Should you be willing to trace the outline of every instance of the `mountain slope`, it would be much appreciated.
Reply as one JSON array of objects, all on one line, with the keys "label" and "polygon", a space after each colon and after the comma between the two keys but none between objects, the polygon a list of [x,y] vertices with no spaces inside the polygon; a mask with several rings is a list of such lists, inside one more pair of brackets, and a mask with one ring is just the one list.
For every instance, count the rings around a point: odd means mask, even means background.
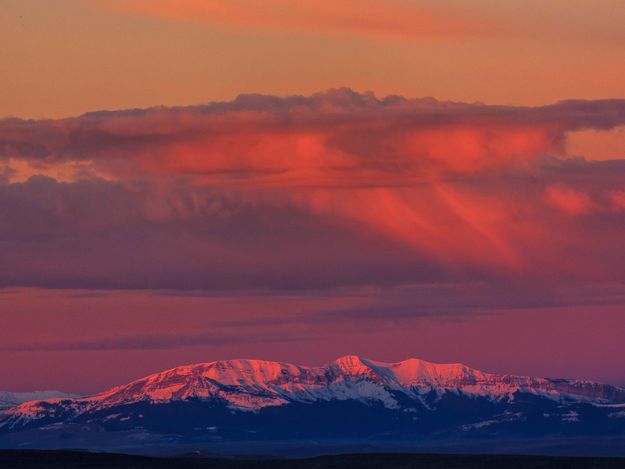
[{"label": "mountain slope", "polygon": [[355,356],[346,356],[322,367],[307,367],[286,363],[257,360],[227,360],[176,367],[88,397],[71,399],[59,398],[27,402],[10,409],[0,420],[0,433],[59,430],[95,428],[94,439],[116,432],[140,432],[144,438],[174,433],[178,439],[196,438],[223,441],[306,438],[406,439],[476,437],[492,435],[522,437],[541,435],[625,435],[625,389],[586,381],[558,380],[486,373],[461,364],[436,364],[416,359],[393,363],[383,363]]},{"label": "mountain slope", "polygon": [[54,390],[46,390],[44,391],[18,392],[0,391],[0,414],[3,412],[24,402],[42,400],[58,397],[69,398],[78,397],[75,395]]}]

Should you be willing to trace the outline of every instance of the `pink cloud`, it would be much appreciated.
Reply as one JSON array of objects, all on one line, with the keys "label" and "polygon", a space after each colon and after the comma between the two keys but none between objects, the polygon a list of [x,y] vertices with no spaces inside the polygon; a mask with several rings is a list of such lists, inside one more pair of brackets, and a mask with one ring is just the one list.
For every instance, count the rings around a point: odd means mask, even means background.
[{"label": "pink cloud", "polygon": [[625,210],[625,190],[615,190],[610,192],[610,196],[614,210],[621,211]]},{"label": "pink cloud", "polygon": [[[4,204],[2,242],[13,247],[6,257],[8,267],[0,277],[0,284],[105,288],[320,288],[325,286],[444,280],[463,278],[557,278],[611,279],[623,274],[620,249],[606,252],[624,232],[607,194],[622,188],[623,161],[590,162],[566,155],[566,134],[574,129],[609,128],[625,123],[625,102],[616,100],[566,102],[538,108],[493,106],[388,97],[382,99],[344,89],[305,97],[242,96],[231,102],[189,107],[103,112],[55,121],[0,120],[0,149],[6,169],[0,195]],[[594,216],[583,228],[574,221],[582,213]],[[588,239],[604,239],[603,243],[590,243]]]},{"label": "pink cloud", "polygon": [[545,195],[545,199],[547,203],[568,215],[573,216],[585,214],[589,212],[592,208],[592,204],[588,194],[581,191],[577,191],[571,188],[560,185],[551,185],[546,188]]}]

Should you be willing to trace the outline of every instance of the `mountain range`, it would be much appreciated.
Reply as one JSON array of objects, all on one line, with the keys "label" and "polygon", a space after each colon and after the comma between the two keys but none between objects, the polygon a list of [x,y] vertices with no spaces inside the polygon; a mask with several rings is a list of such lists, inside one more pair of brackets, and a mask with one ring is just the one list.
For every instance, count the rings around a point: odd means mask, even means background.
[{"label": "mountain range", "polygon": [[461,364],[436,364],[417,359],[386,363],[355,356],[344,356],[324,366],[312,367],[261,360],[225,360],[177,367],[86,397],[56,397],[23,402],[0,415],[0,446],[104,448],[131,442],[137,445],[214,444],[270,441],[437,442],[481,439],[612,438],[625,436],[625,388],[579,380],[539,378],[482,372]]}]

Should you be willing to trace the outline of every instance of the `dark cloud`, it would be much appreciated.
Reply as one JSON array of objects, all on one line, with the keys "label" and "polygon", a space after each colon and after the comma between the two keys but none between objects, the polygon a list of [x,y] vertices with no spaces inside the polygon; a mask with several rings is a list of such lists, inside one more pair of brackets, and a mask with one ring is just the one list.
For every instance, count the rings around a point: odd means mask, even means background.
[{"label": "dark cloud", "polygon": [[[0,121],[0,157],[26,159],[42,165],[50,165],[60,161],[89,161],[99,170],[131,178],[137,170],[173,174],[217,174],[227,177],[255,176],[294,171],[303,167],[322,169],[327,173],[357,178],[354,170],[368,169],[423,175],[422,166],[442,165],[451,170],[467,169],[466,165],[459,165],[453,160],[470,158],[477,167],[494,164],[493,157],[509,160],[521,154],[525,158],[560,150],[565,132],[583,129],[608,129],[625,123],[625,100],[571,101],[535,108],[441,102],[431,99],[410,100],[397,96],[380,99],[369,93],[359,94],[347,89],[340,89],[307,97],[296,96],[284,98],[258,95],[244,95],[231,102],[188,107],[90,113],[76,118],[42,121],[7,119]],[[302,146],[319,144],[318,155],[302,154]],[[412,143],[406,141],[406,135],[412,136]],[[322,136],[315,142],[313,136]]]}]

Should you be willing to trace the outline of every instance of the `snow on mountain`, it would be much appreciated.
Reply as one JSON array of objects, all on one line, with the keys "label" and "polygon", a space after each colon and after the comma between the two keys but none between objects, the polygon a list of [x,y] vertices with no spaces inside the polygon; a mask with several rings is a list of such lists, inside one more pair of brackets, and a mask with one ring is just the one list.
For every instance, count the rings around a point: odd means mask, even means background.
[{"label": "snow on mountain", "polygon": [[29,401],[39,401],[57,397],[70,398],[79,397],[76,395],[70,394],[54,390],[47,390],[43,391],[17,392],[0,391],[0,414],[8,409]]},{"label": "snow on mountain", "polygon": [[70,399],[65,397],[27,402],[7,411],[13,417],[11,425],[19,421],[49,417],[51,412],[78,415],[88,412],[141,402],[162,403],[194,399],[221,403],[233,410],[255,412],[264,408],[292,403],[304,403],[353,400],[366,404],[380,404],[389,409],[401,408],[397,393],[425,403],[425,396],[453,393],[467,397],[485,397],[493,401],[513,400],[516,392],[526,393],[557,401],[591,402],[601,404],[625,402],[625,389],[586,381],[558,380],[481,372],[461,364],[436,364],[417,359],[411,359],[394,363],[379,362],[356,356],[346,356],[324,366],[316,367],[299,366],[294,364],[259,360],[224,360],[177,367],[136,380],[126,385],[116,387],[92,396]]}]

